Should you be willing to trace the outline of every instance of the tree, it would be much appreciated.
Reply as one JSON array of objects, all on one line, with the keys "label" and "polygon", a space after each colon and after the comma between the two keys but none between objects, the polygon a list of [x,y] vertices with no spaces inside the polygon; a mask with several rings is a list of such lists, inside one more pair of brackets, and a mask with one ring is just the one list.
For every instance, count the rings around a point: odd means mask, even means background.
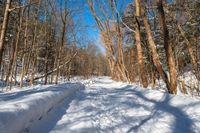
[{"label": "tree", "polygon": [[[116,10],[116,5],[115,1],[109,2],[111,1],[108,1],[108,5],[111,10],[110,14],[106,13],[105,12],[103,9],[104,8],[103,5],[105,5],[99,2],[101,1],[95,1],[98,5],[99,9],[101,12],[103,16],[104,20],[101,20],[100,17],[98,17],[97,13],[94,7],[94,1],[92,0],[88,0],[88,4],[92,13],[92,14],[95,19],[97,24],[100,31],[102,41],[104,44],[106,48],[106,54],[111,72],[111,75],[113,79],[121,81],[125,81],[130,82],[129,75],[125,67],[123,54],[122,39],[121,33],[119,25],[119,14]],[[115,18],[116,22],[112,22],[110,18],[108,17],[111,15],[112,18]],[[115,46],[117,46],[117,50],[115,52]],[[117,33],[117,35],[116,36],[112,33]],[[115,45],[115,42],[117,42],[117,45]],[[117,58],[116,56],[117,54]],[[117,70],[117,74],[116,72]]]},{"label": "tree", "polygon": [[170,82],[167,75],[162,66],[160,61],[158,53],[156,47],[155,43],[153,39],[153,37],[151,33],[151,29],[149,24],[147,16],[144,10],[144,6],[142,5],[141,4],[142,10],[141,8],[142,12],[141,10],[142,13],[144,25],[147,37],[150,50],[151,50],[152,56],[153,61],[154,65],[156,68],[159,74],[163,80],[166,84],[168,91],[169,92],[171,92]]},{"label": "tree", "polygon": [[6,34],[8,24],[9,14],[10,11],[9,11],[11,4],[11,0],[7,0],[6,3],[6,7],[5,8],[3,22],[1,30],[0,39],[0,68],[1,66],[3,53],[4,47],[4,42]]},{"label": "tree", "polygon": [[139,71],[142,82],[144,88],[148,87],[148,81],[147,76],[146,74],[144,65],[143,60],[143,56],[141,44],[140,30],[141,26],[140,28],[141,12],[141,1],[139,0],[135,0],[135,5],[136,9],[135,14],[135,18],[137,23],[136,25],[135,36],[136,40],[137,56],[138,63],[140,72]]},{"label": "tree", "polygon": [[169,42],[169,33],[166,23],[165,18],[165,14],[164,12],[162,0],[158,0],[156,1],[158,10],[159,20],[163,35],[164,42],[164,46],[167,60],[168,68],[169,68],[170,82],[170,88],[169,93],[176,94],[177,92],[177,73],[175,64],[175,60],[173,55],[173,51],[170,43]]}]

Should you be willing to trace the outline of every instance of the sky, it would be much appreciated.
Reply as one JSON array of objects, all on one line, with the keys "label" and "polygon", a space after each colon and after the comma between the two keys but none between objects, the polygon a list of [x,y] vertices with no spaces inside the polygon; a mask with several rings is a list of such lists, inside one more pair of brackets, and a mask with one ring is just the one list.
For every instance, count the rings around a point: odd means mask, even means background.
[{"label": "sky", "polygon": [[[78,8],[80,8],[81,5],[81,10],[74,18],[75,22],[79,23],[80,21],[81,28],[79,29],[78,30],[79,35],[78,36],[81,40],[81,41],[85,40],[86,42],[88,41],[93,43],[101,53],[105,53],[105,49],[102,44],[99,37],[99,30],[97,26],[94,18],[91,13],[87,3],[87,0],[72,0],[77,7]],[[80,3],[76,1],[81,1]],[[88,44],[83,44],[86,45]]]},{"label": "sky", "polygon": [[[81,27],[77,29],[78,33],[78,37],[81,41],[86,40],[84,41],[88,40],[96,45],[100,52],[105,53],[105,48],[103,46],[102,42],[100,41],[99,30],[96,24],[94,17],[92,15],[88,6],[87,0],[70,0],[68,1],[72,3],[71,4],[70,6],[75,9],[82,9],[75,15],[74,16],[74,21],[79,25],[80,22]],[[124,9],[127,5],[129,3],[134,1],[132,0],[118,0],[117,5],[118,3],[118,7],[117,7],[119,11]],[[83,44],[86,45],[88,44]],[[108,0],[104,0],[106,1]]]},{"label": "sky", "polygon": [[[104,48],[102,43],[100,40],[99,30],[94,19],[94,18],[91,13],[88,5],[87,0],[66,0],[66,3],[67,1],[69,7],[73,10],[75,10],[75,13],[72,15],[75,23],[76,27],[78,42],[81,42],[77,45],[82,45],[80,46],[85,47],[89,44],[88,41],[91,45],[91,41],[94,45],[96,45],[100,52],[105,52],[105,48]],[[128,3],[131,3],[135,0],[116,0],[117,2],[117,8],[120,13],[127,7]],[[61,1],[63,3],[64,0],[57,0],[60,5]],[[103,1],[107,2],[109,0],[100,0],[101,2]],[[172,0],[167,0],[170,2],[172,2]],[[98,9],[97,12],[98,14]]]},{"label": "sky", "polygon": [[86,36],[92,38],[96,37],[98,35],[98,31],[99,31],[96,25],[96,23],[91,13],[90,12],[89,8],[87,4],[87,0],[69,0],[70,4],[69,5],[71,9],[72,7],[72,10],[77,10],[79,11],[75,11],[73,15],[72,14],[74,21],[78,27],[77,28],[77,29],[80,34],[79,36],[84,36],[84,32]]}]

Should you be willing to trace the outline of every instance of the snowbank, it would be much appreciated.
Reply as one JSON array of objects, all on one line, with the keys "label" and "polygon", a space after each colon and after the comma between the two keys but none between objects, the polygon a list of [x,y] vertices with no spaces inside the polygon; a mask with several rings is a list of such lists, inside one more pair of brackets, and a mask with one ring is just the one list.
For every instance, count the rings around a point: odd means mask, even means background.
[{"label": "snowbank", "polygon": [[0,132],[3,133],[16,133],[20,132],[30,125],[33,121],[42,119],[42,117],[46,114],[56,105],[64,99],[77,91],[81,89],[84,89],[84,85],[80,83],[66,83],[68,84],[64,84],[53,86],[48,87],[40,89],[33,89],[25,91],[1,94],[0,97]]}]

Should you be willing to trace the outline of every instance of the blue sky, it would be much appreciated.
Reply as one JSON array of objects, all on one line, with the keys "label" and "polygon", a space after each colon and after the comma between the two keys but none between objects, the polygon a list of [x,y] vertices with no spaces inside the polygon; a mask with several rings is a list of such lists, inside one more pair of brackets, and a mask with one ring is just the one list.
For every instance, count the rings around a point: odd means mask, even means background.
[{"label": "blue sky", "polygon": [[72,2],[73,8],[80,8],[81,10],[81,11],[77,13],[74,17],[75,24],[76,23],[81,24],[80,29],[77,29],[78,33],[78,35],[77,35],[80,39],[82,41],[86,41],[86,44],[84,45],[87,45],[87,41],[93,42],[95,46],[96,45],[100,52],[105,52],[99,39],[99,30],[93,17],[88,6],[87,1],[88,0],[71,0]]},{"label": "blue sky", "polygon": [[[81,40],[89,40],[93,42],[99,49],[101,51],[105,51],[102,47],[102,45],[99,38],[99,30],[93,17],[88,6],[87,0],[71,0],[67,1],[70,2],[70,6],[75,9],[77,8],[82,10],[77,14],[74,17],[74,21],[81,24],[81,29],[79,29],[77,30],[79,34],[77,35],[79,36]],[[133,2],[133,0],[117,0],[118,9],[121,10],[122,10],[126,7],[128,3]],[[108,0],[104,0],[106,1]]]},{"label": "blue sky", "polygon": [[[82,9],[78,13],[73,16],[74,20],[74,22],[79,24],[79,22],[81,26],[77,29],[78,37],[81,42],[86,42],[85,44],[83,43],[82,45],[87,45],[87,42],[88,40],[98,47],[101,52],[105,52],[105,49],[104,49],[99,37],[99,30],[93,17],[88,6],[87,0],[68,0],[66,1],[70,3],[70,8],[76,9]],[[135,1],[133,0],[116,0],[117,2],[117,8],[120,13],[122,13],[127,6],[128,3],[131,3]],[[173,2],[173,0],[168,0],[168,2]],[[101,0],[106,2],[109,0]],[[61,1],[63,0],[59,0],[57,1]],[[98,13],[98,10],[97,11]]]}]

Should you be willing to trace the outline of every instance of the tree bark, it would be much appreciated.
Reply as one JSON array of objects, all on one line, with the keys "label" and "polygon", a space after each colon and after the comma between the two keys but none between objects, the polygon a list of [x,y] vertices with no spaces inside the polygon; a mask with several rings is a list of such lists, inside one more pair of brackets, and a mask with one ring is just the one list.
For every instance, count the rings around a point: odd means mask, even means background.
[{"label": "tree bark", "polygon": [[[27,55],[27,52],[26,52],[28,48],[28,23],[29,17],[30,7],[28,7],[28,9],[25,20],[24,39],[24,43],[22,57],[22,65],[20,77],[20,88],[24,87],[23,86],[23,81],[24,77],[27,73],[28,71],[30,59],[31,53],[30,51]],[[30,4],[30,1],[29,2]]]},{"label": "tree bark", "polygon": [[12,67],[11,68],[10,83],[10,91],[12,88],[13,78],[13,74],[15,74],[15,70],[18,70],[16,69],[17,65],[17,55],[19,42],[21,30],[22,29],[23,17],[22,19],[23,15],[24,9],[23,9],[19,11],[19,23],[17,35],[16,39],[15,48],[13,52],[14,52],[13,59]]},{"label": "tree bark", "polygon": [[146,74],[143,60],[143,56],[141,44],[140,29],[140,24],[139,20],[141,16],[141,1],[139,0],[135,0],[136,12],[135,14],[136,18],[137,25],[135,33],[136,44],[137,52],[137,57],[139,68],[139,73],[142,83],[143,87],[146,88],[148,87],[148,83],[147,74]]},{"label": "tree bark", "polygon": [[56,69],[57,69],[56,73],[56,77],[55,81],[56,85],[58,83],[58,79],[60,75],[60,68],[59,68],[62,58],[63,48],[65,40],[66,27],[67,21],[67,15],[68,15],[67,13],[66,0],[64,0],[64,14],[61,7],[60,10],[60,15],[62,22],[63,25],[61,33],[61,42],[58,53],[57,62]]},{"label": "tree bark", "polygon": [[163,7],[163,3],[162,0],[156,0],[156,2],[158,9],[159,20],[163,35],[164,41],[165,55],[166,53],[167,62],[169,70],[170,80],[170,88],[169,93],[176,94],[177,92],[177,73],[175,64],[175,60],[173,55],[173,51],[171,46],[169,42],[169,33],[166,23],[165,19],[165,15]]},{"label": "tree bark", "polygon": [[187,47],[189,54],[192,66],[194,71],[195,71],[195,75],[198,80],[200,80],[200,73],[198,69],[197,60],[196,59],[191,45],[185,34],[185,33],[180,24],[177,25],[179,30],[181,34],[185,40],[187,45]]},{"label": "tree bark", "polygon": [[[49,38],[48,34],[49,36],[48,31],[48,24],[46,21],[45,27],[45,65],[44,63],[45,67],[45,79],[44,83],[46,86],[48,79],[48,74],[47,76],[48,70],[48,59],[49,53],[48,46]],[[48,1],[49,0],[46,0],[45,3],[45,12],[46,18],[48,15],[48,3],[47,5]],[[50,28],[51,26],[51,21],[50,23]],[[51,31],[50,34],[51,36]],[[49,20],[45,20],[47,21]]]},{"label": "tree bark", "polygon": [[38,49],[39,45],[38,47],[39,44],[38,43],[36,44],[35,45],[36,41],[37,33],[38,27],[37,29],[38,22],[39,12],[40,8],[41,0],[39,0],[38,3],[38,8],[36,14],[36,18],[35,22],[36,20],[34,27],[33,39],[32,43],[34,55],[33,56],[32,70],[31,75],[31,79],[30,84],[32,87],[34,80],[33,81],[34,77],[36,69],[37,61],[38,53]]},{"label": "tree bark", "polygon": [[6,5],[4,15],[2,27],[1,31],[0,40],[0,66],[1,68],[2,57],[3,59],[2,55],[3,56],[4,47],[4,43],[7,29],[9,17],[9,11],[11,4],[11,0],[7,0],[6,3]]},{"label": "tree bark", "polygon": [[166,84],[166,86],[168,90],[169,93],[171,89],[170,87],[170,83],[168,77],[161,64],[158,53],[156,47],[156,46],[151,33],[150,25],[149,25],[147,16],[144,11],[143,7],[142,5],[142,10],[143,20],[144,24],[147,37],[149,44],[148,42],[149,46],[149,47],[151,50],[153,62],[159,74],[163,80]]},{"label": "tree bark", "polygon": [[116,28],[117,33],[117,37],[118,49],[118,59],[119,67],[121,68],[119,68],[121,72],[122,76],[122,80],[125,81],[126,81],[130,82],[129,75],[125,67],[124,59],[124,55],[122,43],[123,43],[122,33],[120,27],[119,19],[119,15],[117,12],[117,28],[116,26],[117,30]]}]

